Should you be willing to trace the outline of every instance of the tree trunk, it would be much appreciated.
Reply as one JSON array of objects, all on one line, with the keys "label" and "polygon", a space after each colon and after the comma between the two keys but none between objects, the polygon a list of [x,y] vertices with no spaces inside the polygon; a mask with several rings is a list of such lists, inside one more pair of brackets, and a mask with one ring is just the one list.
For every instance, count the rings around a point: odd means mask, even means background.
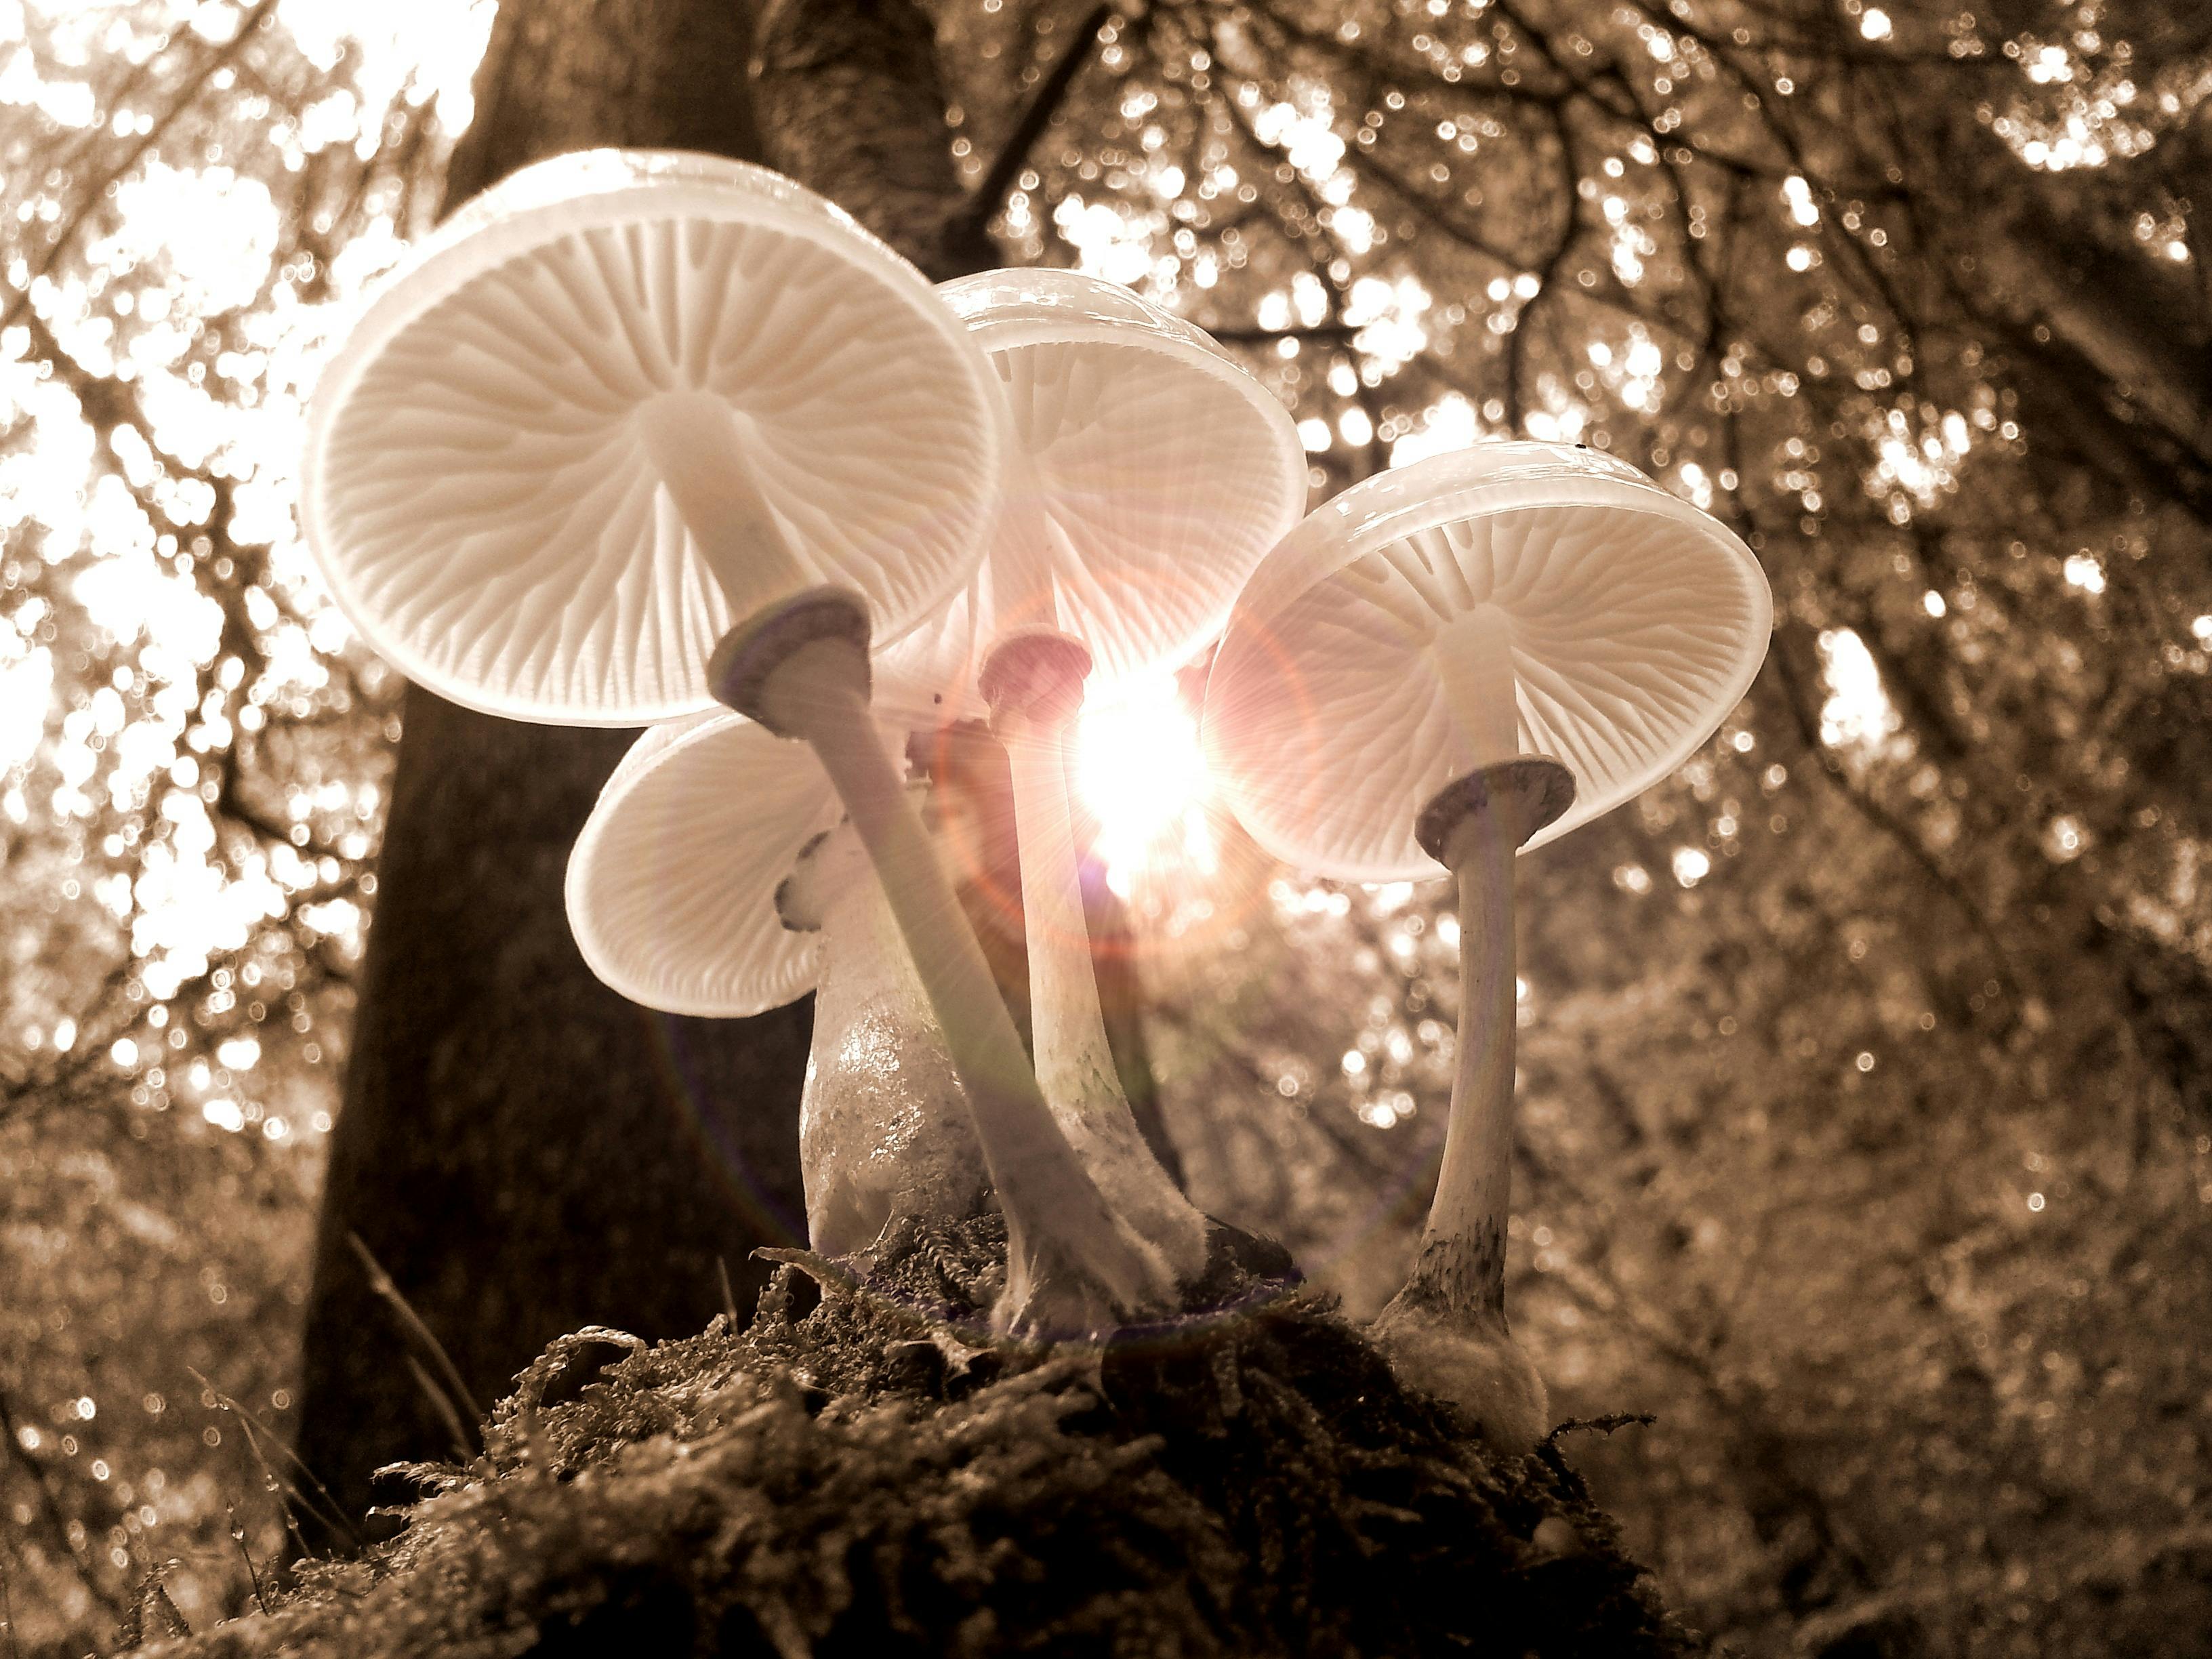
[{"label": "tree trunk", "polygon": [[[657,1015],[629,1004],[592,977],[569,937],[561,887],[568,851],[606,776],[634,734],[521,725],[471,713],[410,688],[342,1112],[332,1135],[303,1354],[301,1455],[355,1517],[371,1504],[370,1472],[386,1462],[449,1455],[453,1435],[420,1376],[439,1370],[374,1290],[351,1241],[357,1235],[448,1355],[478,1405],[489,1405],[552,1337],[597,1322],[653,1338],[696,1332],[724,1305],[718,1262],[747,1310],[766,1276],[752,1249],[805,1242],[796,1118],[811,1024],[811,999],[750,1021],[709,1021]],[[951,165],[930,25],[906,0],[815,0],[770,6],[759,30],[757,80],[748,85],[750,9],[731,0],[507,0],[477,79],[477,115],[448,170],[449,207],[532,160],[596,144],[684,148],[769,161],[836,201],[937,279],[988,267],[997,256],[963,198]],[[1150,1081],[1135,1038],[1135,986],[1124,972],[1113,1011],[1128,1072],[1151,1109]],[[1024,978],[1018,954],[1005,971],[1017,997]]]}]

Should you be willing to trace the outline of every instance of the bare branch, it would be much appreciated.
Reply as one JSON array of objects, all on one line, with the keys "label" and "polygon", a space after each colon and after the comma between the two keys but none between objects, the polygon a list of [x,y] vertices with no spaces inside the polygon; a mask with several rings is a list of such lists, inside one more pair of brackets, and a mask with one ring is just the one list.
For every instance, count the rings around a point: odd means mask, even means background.
[{"label": "bare branch", "polygon": [[106,200],[109,189],[130,174],[199,97],[216,73],[239,54],[259,25],[274,9],[277,0],[258,0],[230,40],[210,53],[189,78],[168,107],[112,165],[83,186],[76,209],[59,226],[37,266],[0,316],[0,331],[20,322],[29,307],[31,290],[40,278],[49,276],[93,213]]},{"label": "bare branch", "polygon": [[32,1455],[25,1443],[9,1394],[0,1388],[0,1438],[3,1438],[10,1457],[22,1468],[36,1489],[39,1510],[88,1594],[118,1617],[125,1611],[125,1602],[99,1579],[88,1553],[71,1531],[46,1464]]},{"label": "bare branch", "polygon": [[1115,15],[1111,3],[1100,3],[1081,21],[1075,40],[1044,77],[973,195],[966,218],[980,232],[1004,209],[1031,150],[1060,110],[1076,78],[1089,62],[1101,36]]}]

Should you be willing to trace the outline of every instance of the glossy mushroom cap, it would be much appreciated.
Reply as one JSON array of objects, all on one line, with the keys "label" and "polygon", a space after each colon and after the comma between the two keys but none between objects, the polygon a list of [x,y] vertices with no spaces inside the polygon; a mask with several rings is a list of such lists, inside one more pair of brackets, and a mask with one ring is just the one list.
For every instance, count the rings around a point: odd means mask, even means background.
[{"label": "glossy mushroom cap", "polygon": [[740,1018],[781,1006],[812,989],[817,969],[813,935],[786,928],[775,897],[810,842],[840,822],[843,811],[820,764],[808,748],[784,742],[740,716],[716,711],[648,732],[611,776],[571,854],[566,881],[567,911],[580,951],[597,976],[630,1000],[671,1013]]},{"label": "glossy mushroom cap", "polygon": [[[1497,761],[1497,732],[1523,754],[1553,756],[1575,775],[1574,802],[1525,843],[1540,846],[1631,798],[1679,765],[1705,740],[1746,691],[1766,651],[1771,596],[1753,555],[1722,525],[1627,465],[1586,448],[1518,441],[1490,443],[1389,471],[1351,489],[1309,516],[1263,562],[1240,599],[1208,682],[1204,725],[1210,765],[1239,820],[1268,851],[1304,868],[1361,881],[1429,878],[1443,871],[1416,839],[1417,817],[1442,787]],[[1469,664],[1502,647],[1510,656],[1515,709],[1478,705]]]},{"label": "glossy mushroom cap", "polygon": [[1062,270],[990,271],[942,285],[939,292],[998,369],[1011,421],[1002,498],[985,558],[952,605],[884,653],[877,663],[878,699],[919,726],[982,716],[975,681],[993,645],[1022,629],[1060,629],[1082,640],[1105,678],[1186,661],[1218,632],[1244,580],[1304,509],[1307,461],[1290,416],[1273,397],[1202,331],[1115,284]]},{"label": "glossy mushroom cap", "polygon": [[[464,705],[511,717],[586,725],[636,724],[708,708],[708,658],[725,630],[758,607],[809,584],[837,583],[865,597],[880,639],[909,627],[971,574],[998,464],[999,395],[982,356],[919,272],[831,205],[781,175],[735,161],[687,153],[596,150],[526,167],[457,212],[368,307],[322,379],[311,405],[303,522],[341,607],[370,643],[415,680]],[[712,550],[687,529],[669,474],[671,453],[689,452],[693,518],[773,528]]]}]

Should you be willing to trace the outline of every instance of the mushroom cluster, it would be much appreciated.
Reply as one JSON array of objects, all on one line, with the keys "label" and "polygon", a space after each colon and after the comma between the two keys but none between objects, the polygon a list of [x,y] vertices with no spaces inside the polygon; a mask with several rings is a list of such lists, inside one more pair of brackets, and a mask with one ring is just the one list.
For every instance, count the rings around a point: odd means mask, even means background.
[{"label": "mushroom cluster", "polygon": [[[1030,1337],[1089,1336],[1176,1312],[1207,1260],[1207,1224],[1144,1144],[1108,1050],[1085,917],[1070,787],[1073,730],[1089,677],[1182,665],[1222,633],[1204,714],[1208,751],[1231,806],[1263,847],[1301,866],[1355,881],[1457,877],[1465,990],[1451,1120],[1436,1204],[1413,1279],[1376,1326],[1408,1379],[1460,1401],[1500,1444],[1528,1445],[1541,1433],[1542,1385],[1507,1334],[1502,1292],[1515,1022],[1511,859],[1628,798],[1684,759],[1742,693],[1763,653],[1770,600],[1750,554],[1712,521],[1619,462],[1553,445],[1490,444],[1370,478],[1304,519],[1305,460],[1286,411],[1202,332],[1113,285],[1063,270],[996,271],[937,288],[830,204],[762,168],[693,154],[599,150],[529,167],[459,211],[364,312],[312,406],[302,517],[338,603],[367,640],[426,687],[471,708],[526,720],[651,726],[611,775],[571,858],[568,907],[585,960],[626,996],[672,1012],[739,1017],[816,991],[816,1027],[800,1129],[810,1234],[817,1250],[857,1252],[899,1218],[956,1221],[995,1204],[1010,1241],[1000,1328]],[[903,775],[910,742],[981,719],[1008,756],[1034,1016],[1026,1052],[948,876],[927,787]]]},{"label": "mushroom cluster", "polygon": [[[803,1134],[810,1225],[823,1249],[857,1249],[899,1213],[956,1217],[994,1201],[1010,1237],[1001,1327],[1036,1336],[1086,1334],[1173,1310],[1206,1260],[1206,1224],[1144,1145],[1107,1053],[1082,914],[1067,790],[1066,732],[1094,653],[1120,668],[1175,661],[1218,629],[1243,579],[1303,507],[1304,465],[1285,414],[1200,334],[1109,285],[1066,273],[999,273],[945,295],[832,205],[764,169],[691,154],[596,150],[526,167],[458,212],[364,312],[319,385],[312,407],[302,518],[338,603],[362,635],[413,678],[464,705],[522,720],[608,725],[690,720],[649,732],[610,780],[573,858],[568,896],[580,948],[603,978],[651,1006],[730,1015],[821,988]],[[899,733],[987,705],[1014,759],[1035,1005],[1036,1061],[1024,1050],[904,775]],[[873,703],[876,647],[914,636],[896,666],[889,743]]]}]

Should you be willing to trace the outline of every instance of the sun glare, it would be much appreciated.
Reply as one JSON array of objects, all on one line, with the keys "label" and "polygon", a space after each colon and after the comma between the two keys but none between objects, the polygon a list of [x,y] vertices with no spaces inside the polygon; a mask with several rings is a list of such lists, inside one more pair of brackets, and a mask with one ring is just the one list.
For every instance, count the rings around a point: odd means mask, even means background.
[{"label": "sun glare", "polygon": [[1079,738],[1076,785],[1084,804],[1100,821],[1097,848],[1106,866],[1109,887],[1126,898],[1144,871],[1173,864],[1192,865],[1200,876],[1213,873],[1215,848],[1206,811],[1208,787],[1196,716],[1171,675],[1159,672],[1102,687],[1085,702]]}]

